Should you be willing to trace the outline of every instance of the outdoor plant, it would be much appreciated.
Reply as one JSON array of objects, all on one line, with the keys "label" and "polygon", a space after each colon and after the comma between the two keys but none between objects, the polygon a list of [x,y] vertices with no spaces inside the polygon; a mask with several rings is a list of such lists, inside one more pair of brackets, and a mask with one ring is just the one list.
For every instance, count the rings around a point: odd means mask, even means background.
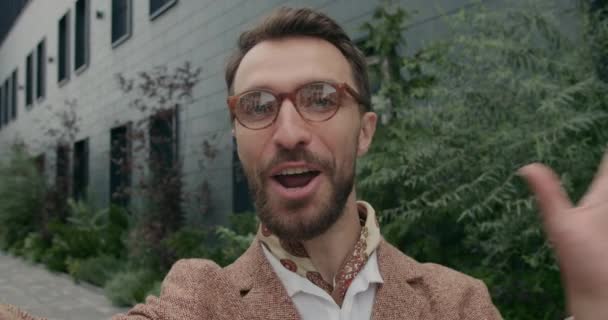
[{"label": "outdoor plant", "polygon": [[[601,28],[589,29],[588,10],[561,12],[553,1],[522,1],[499,10],[488,9],[482,4],[460,12],[445,21],[451,32],[444,40],[411,56],[403,56],[393,73],[400,76],[387,78],[390,83],[381,86],[399,87],[420,75],[410,72],[412,65],[423,72],[424,79],[435,79],[414,90],[401,90],[400,104],[392,104],[391,120],[380,128],[370,154],[361,162],[359,186],[363,197],[371,200],[378,209],[384,236],[391,242],[418,260],[439,263],[483,279],[489,287],[495,302],[506,319],[562,319],[565,313],[558,269],[549,246],[543,235],[534,200],[515,170],[535,160],[548,164],[561,174],[564,186],[576,201],[588,186],[608,140],[608,102],[606,98],[606,84],[597,77],[594,48],[608,39]],[[387,31],[378,28],[394,11],[389,7],[369,25],[373,31],[367,45],[373,47],[377,37],[388,37]],[[392,101],[395,91],[380,90],[373,101]],[[572,27],[561,28],[562,21],[573,21]],[[570,37],[563,29],[576,31]]]},{"label": "outdoor plant", "polygon": [[25,245],[39,247],[42,239],[34,239],[30,234],[44,232],[44,196],[46,189],[44,178],[38,169],[35,162],[24,144],[18,143],[13,145],[8,159],[0,163],[0,250],[14,250],[18,251]]},{"label": "outdoor plant", "polygon": [[[88,260],[96,257],[109,256],[123,259],[126,255],[124,240],[129,227],[129,221],[125,211],[121,208],[114,206],[104,209],[96,210],[86,203],[68,200],[69,211],[67,224],[56,220],[48,226],[53,236],[51,245],[43,260],[52,270],[66,272],[74,275],[78,274],[77,278],[86,278],[87,275],[81,276],[84,271],[80,268],[82,260]],[[94,273],[91,277],[97,277]]]},{"label": "outdoor plant", "polygon": [[143,301],[151,290],[154,290],[157,285],[158,280],[162,276],[152,270],[140,269],[138,270],[129,270],[116,273],[105,285],[105,293],[112,303],[117,306],[127,307]]},{"label": "outdoor plant", "polygon": [[[192,102],[192,90],[200,80],[201,68],[194,68],[187,62],[172,70],[164,66],[154,68],[150,71],[142,71],[132,78],[120,74],[116,76],[119,87],[125,95],[134,97],[128,104],[131,109],[138,112],[140,119],[133,124],[129,137],[134,151],[134,160],[131,165],[136,177],[137,184],[127,192],[142,200],[145,205],[141,210],[137,210],[134,227],[129,238],[129,259],[150,262],[159,267],[159,271],[166,271],[174,263],[174,258],[163,243],[163,239],[180,229],[183,223],[185,195],[177,139],[178,135],[179,107]],[[132,170],[128,166],[124,170]]]},{"label": "outdoor plant", "polygon": [[68,272],[77,283],[83,281],[103,288],[106,283],[116,274],[123,269],[125,264],[123,259],[106,253],[83,259],[68,258],[66,262]]}]

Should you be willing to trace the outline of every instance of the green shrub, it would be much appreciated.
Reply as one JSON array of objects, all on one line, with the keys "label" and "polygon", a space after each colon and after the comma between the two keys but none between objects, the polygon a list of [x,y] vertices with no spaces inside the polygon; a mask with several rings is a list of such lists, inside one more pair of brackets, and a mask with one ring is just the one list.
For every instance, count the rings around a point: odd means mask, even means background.
[{"label": "green shrub", "polygon": [[58,252],[62,252],[63,256],[82,259],[98,255],[100,251],[102,243],[98,233],[92,230],[80,228],[72,224],[65,224],[58,222],[54,222],[49,225],[49,229],[53,235],[53,242],[52,247]]},{"label": "green shrub", "polygon": [[[98,257],[102,261],[107,261],[106,257],[122,258],[126,256],[123,238],[127,232],[129,223],[125,211],[117,207],[100,210],[94,210],[89,206],[81,202],[75,202],[69,199],[68,203],[69,213],[66,223],[55,220],[48,224],[48,229],[52,237],[51,245],[42,255],[41,260],[50,269],[54,271],[65,272],[71,271],[80,277],[78,266],[89,259]],[[89,265],[85,265],[85,274],[89,268]],[[103,279],[106,275],[99,275],[99,279]]]},{"label": "green shrub", "polygon": [[152,296],[159,297],[161,292],[162,282],[161,280],[156,280],[146,294],[145,293],[144,297]]},{"label": "green shrub", "polygon": [[244,212],[240,213],[230,214],[228,218],[229,220],[229,224],[230,228],[237,234],[243,235],[254,234],[257,232],[258,224],[259,226],[259,221],[256,214],[252,212]]},{"label": "green shrub", "polygon": [[173,255],[173,262],[178,259],[187,258],[203,258],[210,259],[222,266],[225,266],[235,261],[249,246],[253,240],[256,232],[258,223],[256,215],[251,213],[230,214],[229,219],[230,223],[229,227],[219,226],[211,228],[211,232],[197,228],[184,227],[167,238],[163,240],[163,243]]},{"label": "green shrub", "polygon": [[[114,206],[99,210],[95,210],[89,205],[83,202],[76,202],[68,199],[69,215],[67,224],[55,230],[58,235],[63,236],[68,245],[72,249],[69,256],[80,258],[84,258],[104,253],[120,256],[124,254],[125,247],[123,239],[128,230],[129,224],[129,220],[126,211],[120,207]],[[79,242],[87,242],[85,245]]]},{"label": "green shrub", "polygon": [[105,294],[115,306],[131,306],[137,303],[145,300],[147,293],[154,289],[161,277],[159,275],[156,271],[143,269],[139,270],[129,270],[116,273],[105,285]]},{"label": "green shrub", "polygon": [[161,230],[153,224],[151,225],[140,222],[133,227],[128,233],[127,244],[127,261],[128,259],[130,269],[139,269],[150,268],[162,273],[168,271],[169,265],[168,266],[162,261],[166,260],[163,256],[166,251],[163,247],[163,238],[160,234]]},{"label": "green shrub", "polygon": [[221,266],[226,266],[232,263],[246,251],[255,237],[255,233],[243,234],[239,234],[230,228],[224,227],[218,227],[216,230],[216,234],[218,241],[209,258]]},{"label": "green shrub", "polygon": [[23,245],[23,240],[32,232],[38,232],[42,229],[44,221],[43,217],[44,197],[46,188],[44,178],[39,172],[34,162],[23,145],[16,144],[12,148],[9,159],[4,162],[0,163],[0,249],[6,250],[16,246],[19,250]]},{"label": "green shrub", "polygon": [[30,261],[35,262],[41,262],[43,256],[45,251],[49,249],[50,245],[48,242],[43,239],[41,235],[35,232],[30,232],[24,240],[23,243],[20,254]]},{"label": "green shrub", "polygon": [[46,265],[49,270],[57,272],[67,272],[67,265],[66,263],[68,258],[67,251],[64,244],[58,239],[53,239],[53,243],[49,249],[44,252],[41,258],[41,262]]},{"label": "green shrub", "polygon": [[[594,47],[608,39],[606,28],[586,29],[586,14],[577,11],[561,12],[553,0],[520,1],[500,10],[485,9],[482,4],[460,12],[448,21],[451,29],[445,40],[410,57],[401,57],[373,100],[389,121],[380,125],[369,155],[358,164],[360,194],[371,201],[378,211],[385,238],[419,260],[440,263],[483,279],[489,287],[495,302],[506,319],[563,319],[565,309],[557,266],[551,250],[544,237],[533,198],[525,185],[515,174],[518,167],[538,160],[553,167],[562,177],[564,186],[575,201],[586,190],[608,141],[608,88],[596,75]],[[368,26],[375,29],[368,44],[373,50],[381,41],[373,37],[394,37],[393,33],[376,27],[394,16],[386,12],[375,16],[380,20]],[[384,50],[380,58],[394,58],[393,53],[406,50]],[[563,21],[571,22],[571,30],[565,30]],[[435,80],[430,82],[411,81],[420,78]]]},{"label": "green shrub", "polygon": [[124,265],[123,260],[117,258],[109,255],[103,255],[82,259],[67,258],[67,265],[68,273],[73,277],[76,282],[84,281],[102,288],[113,275],[123,269]]},{"label": "green shrub", "polygon": [[186,258],[199,258],[208,256],[208,250],[205,245],[208,239],[208,233],[198,228],[184,227],[163,240],[163,245],[166,246],[173,256],[174,260]]}]

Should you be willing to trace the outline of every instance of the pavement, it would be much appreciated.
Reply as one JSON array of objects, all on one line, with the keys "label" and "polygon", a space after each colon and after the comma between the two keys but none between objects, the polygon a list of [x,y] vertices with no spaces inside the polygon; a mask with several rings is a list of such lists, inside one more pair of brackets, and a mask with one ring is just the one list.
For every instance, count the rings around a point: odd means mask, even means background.
[{"label": "pavement", "polygon": [[50,272],[43,265],[34,265],[21,259],[0,252],[0,303],[15,305],[34,316],[47,318],[51,320],[94,320],[109,319],[112,315],[127,311],[112,306],[110,302],[104,295],[102,289],[87,284],[77,284],[67,275]]}]

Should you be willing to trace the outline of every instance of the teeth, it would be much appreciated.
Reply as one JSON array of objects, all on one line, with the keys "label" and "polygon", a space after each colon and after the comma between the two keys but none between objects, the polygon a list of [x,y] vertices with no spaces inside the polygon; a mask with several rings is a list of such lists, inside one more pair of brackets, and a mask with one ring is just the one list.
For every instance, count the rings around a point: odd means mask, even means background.
[{"label": "teeth", "polygon": [[282,170],[279,174],[282,175],[292,175],[306,173],[312,171],[312,170],[305,168],[290,168]]}]

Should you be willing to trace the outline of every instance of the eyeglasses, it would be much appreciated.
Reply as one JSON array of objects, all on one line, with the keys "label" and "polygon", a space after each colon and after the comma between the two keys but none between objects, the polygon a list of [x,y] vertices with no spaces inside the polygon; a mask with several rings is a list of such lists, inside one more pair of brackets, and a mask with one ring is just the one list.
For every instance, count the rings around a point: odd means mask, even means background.
[{"label": "eyeglasses", "polygon": [[250,90],[238,95],[228,97],[228,105],[232,114],[240,124],[247,128],[255,130],[267,128],[275,122],[278,116],[280,108],[284,99],[289,99],[294,105],[297,111],[303,119],[314,122],[321,122],[326,121],[333,117],[337,112],[346,93],[350,94],[359,104],[363,104],[361,99],[357,92],[346,83],[315,82],[304,85],[289,93],[276,93],[268,90],[258,89]]}]

